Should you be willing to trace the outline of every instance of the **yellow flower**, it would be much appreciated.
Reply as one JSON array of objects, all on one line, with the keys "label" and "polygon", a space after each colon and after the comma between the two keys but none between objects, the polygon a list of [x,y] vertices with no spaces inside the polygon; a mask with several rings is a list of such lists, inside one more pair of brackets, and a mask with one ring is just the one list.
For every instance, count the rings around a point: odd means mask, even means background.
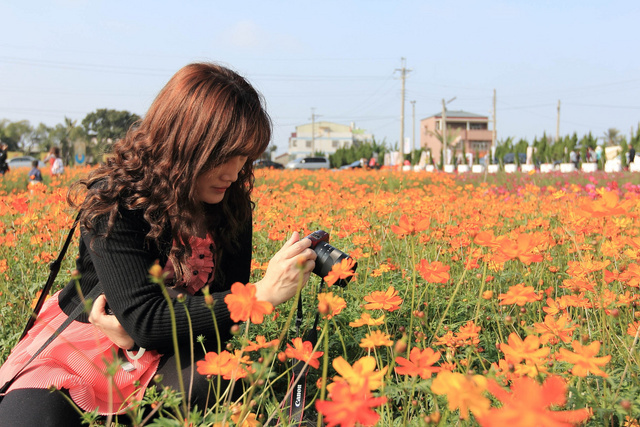
[{"label": "yellow flower", "polygon": [[393,341],[391,340],[389,335],[378,330],[369,333],[362,339],[360,343],[360,347],[370,349],[377,347],[386,346],[393,346]]},{"label": "yellow flower", "polygon": [[[380,370],[376,370],[376,361],[374,357],[369,356],[365,356],[355,362],[352,367],[343,357],[339,356],[331,362],[334,369],[342,376],[337,376],[333,378],[334,383],[342,380],[346,381],[350,384],[352,392],[360,391],[366,383],[369,390],[377,390],[382,384],[388,367],[385,367]],[[326,388],[331,392],[330,385]]]},{"label": "yellow flower", "polygon": [[461,419],[468,419],[470,410],[476,417],[481,416],[488,412],[491,404],[489,399],[482,394],[487,388],[487,379],[481,375],[467,376],[459,373],[447,371],[441,371],[433,381],[431,389],[436,395],[447,395],[449,410],[459,409]]}]

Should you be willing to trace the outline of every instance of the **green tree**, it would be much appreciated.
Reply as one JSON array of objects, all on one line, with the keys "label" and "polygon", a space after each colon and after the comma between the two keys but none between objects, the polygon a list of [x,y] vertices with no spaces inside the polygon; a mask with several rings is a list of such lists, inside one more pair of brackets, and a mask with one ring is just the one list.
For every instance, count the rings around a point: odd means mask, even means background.
[{"label": "green tree", "polygon": [[508,137],[508,138],[497,141],[495,155],[495,157],[501,165],[503,161],[504,156],[508,153],[512,153],[514,148],[513,143],[513,137]]},{"label": "green tree", "polygon": [[94,112],[89,113],[82,121],[82,126],[86,135],[90,140],[89,145],[95,150],[94,154],[98,155],[105,152],[109,151],[114,142],[124,137],[126,133],[136,121],[140,120],[139,116],[133,113],[109,109],[99,109]]},{"label": "green tree", "polygon": [[380,160],[388,150],[384,141],[381,143],[376,142],[374,138],[372,141],[356,142],[351,146],[347,148],[340,148],[333,154],[329,156],[331,166],[335,168],[352,163],[363,158],[370,159],[376,152]]},{"label": "green tree", "polygon": [[543,163],[551,163],[554,161],[551,157],[550,142],[547,137],[545,132],[540,139],[534,138],[533,145],[535,149],[535,158],[534,163],[538,162]]},{"label": "green tree", "polygon": [[514,148],[515,158],[514,162],[518,165],[520,165],[520,154],[522,154],[526,157],[526,152],[529,145],[527,141],[524,139],[520,139]]},{"label": "green tree", "polygon": [[9,151],[20,151],[25,154],[28,152],[33,141],[32,137],[33,129],[28,120],[24,120],[13,122],[3,119],[0,123],[0,139],[9,146]]},{"label": "green tree", "polygon": [[40,123],[33,131],[31,137],[32,141],[31,148],[32,153],[33,151],[47,152],[52,145],[51,141],[53,128],[49,127],[43,123]]}]

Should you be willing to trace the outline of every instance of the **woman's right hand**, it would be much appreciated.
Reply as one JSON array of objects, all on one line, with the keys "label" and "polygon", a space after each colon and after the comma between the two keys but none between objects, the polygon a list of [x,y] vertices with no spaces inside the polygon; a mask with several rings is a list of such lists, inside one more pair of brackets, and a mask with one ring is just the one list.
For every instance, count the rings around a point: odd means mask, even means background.
[{"label": "woman's right hand", "polygon": [[104,293],[103,295],[98,296],[94,302],[89,317],[90,324],[92,324],[102,332],[118,347],[126,350],[134,347],[135,342],[129,335],[121,325],[116,316],[108,314],[106,311],[106,305],[107,301]]},{"label": "woman's right hand", "polygon": [[256,283],[256,299],[270,302],[275,306],[292,298],[296,293],[300,282],[304,286],[307,282],[315,266],[315,261],[317,256],[314,250],[310,248],[312,242],[310,239],[300,238],[299,232],[294,232],[291,237],[274,256],[269,263],[263,279]]}]

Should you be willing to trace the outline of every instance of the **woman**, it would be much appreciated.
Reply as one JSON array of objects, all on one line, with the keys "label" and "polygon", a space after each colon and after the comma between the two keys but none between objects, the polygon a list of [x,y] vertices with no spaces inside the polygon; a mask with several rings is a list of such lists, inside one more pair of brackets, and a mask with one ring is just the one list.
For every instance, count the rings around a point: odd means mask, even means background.
[{"label": "woman", "polygon": [[[79,192],[86,197],[81,204],[81,239],[77,264],[81,294],[86,295],[98,285],[104,294],[95,300],[90,323],[86,313],[77,319],[16,380],[0,405],[0,425],[68,426],[80,423],[65,397],[70,397],[83,410],[97,410],[101,414],[122,413],[129,403],[128,397],[140,398],[156,373],[163,374],[162,385],[178,386],[169,307],[160,286],[149,281],[149,270],[157,261],[167,274],[172,292],[187,295],[185,304],[173,301],[179,345],[186,355],[191,347],[190,334],[204,336],[210,350],[217,350],[216,328],[209,308],[205,305],[202,288],[208,285],[216,303],[213,308],[221,340],[228,340],[233,323],[223,299],[234,282],[249,282],[251,252],[252,164],[266,148],[271,136],[271,124],[256,90],[238,74],[214,64],[191,64],[178,71],[154,100],[145,118],[114,146],[113,157],[70,190],[71,203]],[[295,233],[272,259],[262,280],[256,282],[257,298],[278,305],[294,296],[301,279],[305,284],[314,266],[316,254],[310,247],[311,241]],[[0,371],[0,383],[4,383],[82,300],[73,281],[46,302],[31,332],[18,344]],[[196,373],[191,403],[204,407],[208,382]],[[117,353],[127,363],[113,375],[114,392],[110,392],[104,359],[112,360]],[[189,357],[181,357],[186,384],[190,379]],[[63,391],[49,394],[49,385]],[[189,330],[185,306],[193,325]]]},{"label": "woman", "polygon": [[64,171],[64,167],[62,159],[60,155],[60,149],[57,147],[52,147],[47,155],[42,162],[50,162],[50,170],[52,175],[61,175]]}]

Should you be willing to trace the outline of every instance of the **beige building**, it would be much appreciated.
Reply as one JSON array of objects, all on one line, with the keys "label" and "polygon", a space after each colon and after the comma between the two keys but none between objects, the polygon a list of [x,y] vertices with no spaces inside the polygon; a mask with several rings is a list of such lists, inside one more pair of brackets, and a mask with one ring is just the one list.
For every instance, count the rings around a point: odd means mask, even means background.
[{"label": "beige building", "polygon": [[296,127],[296,132],[292,133],[289,139],[288,152],[290,159],[294,159],[311,155],[312,153],[321,152],[328,156],[329,155],[335,153],[337,149],[351,147],[354,142],[359,141],[363,142],[374,138],[371,134],[367,134],[364,130],[356,128],[355,124],[347,125],[324,121],[320,121],[301,125]]},{"label": "beige building", "polygon": [[[492,132],[489,128],[489,117],[463,111],[446,111],[445,117],[446,125],[446,135],[449,142],[450,160],[455,156],[461,157],[463,152],[470,153],[481,158],[491,150]],[[443,147],[441,140],[443,116],[441,112],[420,121],[420,147],[430,152],[435,164],[439,164]]]}]

